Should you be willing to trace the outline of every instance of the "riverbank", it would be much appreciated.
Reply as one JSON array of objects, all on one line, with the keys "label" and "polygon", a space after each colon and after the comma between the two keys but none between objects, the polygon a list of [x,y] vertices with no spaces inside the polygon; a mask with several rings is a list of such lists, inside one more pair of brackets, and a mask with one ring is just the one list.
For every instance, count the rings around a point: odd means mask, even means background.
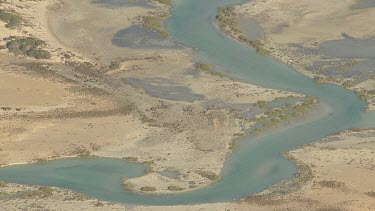
[{"label": "riverbank", "polygon": [[295,160],[302,163],[308,167],[310,173],[301,175],[309,175],[309,179],[303,181],[303,186],[291,192],[284,193],[279,187],[279,193],[265,191],[260,194],[249,197],[237,203],[221,203],[181,206],[153,206],[149,207],[141,206],[130,206],[118,204],[113,204],[93,199],[68,190],[53,188],[46,190],[33,187],[2,183],[0,196],[6,198],[15,194],[23,195],[21,197],[17,197],[3,201],[3,205],[10,210],[19,210],[26,207],[31,210],[45,209],[76,210],[130,210],[134,211],[143,210],[218,210],[277,210],[281,209],[298,210],[302,208],[313,210],[370,210],[375,205],[373,201],[375,184],[373,180],[369,180],[374,174],[373,154],[375,149],[374,135],[375,131],[371,129],[356,130],[342,132],[328,137],[316,143],[306,145],[289,153]]},{"label": "riverbank", "polygon": [[[14,1],[1,4],[2,8],[16,13],[23,18],[23,25],[11,30],[7,29],[7,36],[31,36],[42,40],[47,44],[38,47],[51,53],[50,59],[33,59],[23,55],[15,56],[4,48],[1,53],[2,59],[1,74],[9,82],[1,85],[6,97],[18,92],[17,98],[5,97],[2,106],[1,161],[2,166],[17,163],[44,162],[48,160],[69,157],[111,157],[144,163],[149,167],[145,176],[125,180],[125,186],[137,192],[152,193],[174,193],[194,190],[218,181],[225,159],[235,148],[234,141],[243,136],[245,132],[252,129],[258,119],[273,115],[280,107],[268,107],[267,103],[280,102],[280,106],[284,106],[283,100],[293,100],[289,106],[299,108],[305,97],[299,94],[264,88],[227,79],[216,73],[215,67],[207,71],[197,69],[192,58],[191,50],[178,48],[118,47],[112,43],[113,36],[119,30],[139,24],[139,16],[168,11],[168,7],[158,4],[149,6],[137,5],[116,8],[100,4],[89,4],[89,1],[60,1],[46,0],[39,2],[22,2]],[[282,122],[274,116],[268,130],[278,126]],[[104,25],[115,16],[121,17],[111,25]],[[302,116],[298,116],[288,119],[294,121]],[[85,13],[80,13],[84,7]]]}]

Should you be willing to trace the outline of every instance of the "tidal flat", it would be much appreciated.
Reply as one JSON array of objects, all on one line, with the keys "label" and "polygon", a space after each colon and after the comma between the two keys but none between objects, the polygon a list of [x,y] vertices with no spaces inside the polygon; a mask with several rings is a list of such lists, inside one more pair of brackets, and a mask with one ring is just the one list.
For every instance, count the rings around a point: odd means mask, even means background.
[{"label": "tidal flat", "polygon": [[[278,151],[269,150],[271,145],[285,152],[304,143],[304,136],[281,136],[283,140],[276,140],[279,134],[287,134],[290,129],[304,124],[311,129],[304,135],[311,137],[307,142],[322,138],[330,132],[352,126],[364,106],[352,93],[333,86],[317,85],[271,59],[260,57],[243,46],[239,47],[221,34],[210,22],[202,22],[199,27],[213,27],[206,31],[199,29],[190,34],[173,25],[173,21],[186,16],[181,9],[176,11],[163,1],[115,2],[116,7],[111,7],[112,1],[98,4],[88,1],[61,1],[45,0],[40,2],[7,2],[0,5],[4,9],[16,11],[25,20],[20,29],[1,28],[3,38],[14,36],[34,36],[47,42],[41,48],[51,53],[51,58],[38,60],[22,55],[14,55],[5,48],[0,51],[2,78],[14,83],[1,83],[2,92],[10,96],[17,92],[18,98],[6,97],[2,107],[2,131],[0,141],[0,161],[4,166],[23,163],[35,163],[41,166],[45,162],[62,158],[81,158],[76,161],[85,163],[84,159],[116,158],[128,162],[143,163],[146,167],[140,175],[111,180],[105,187],[122,188],[133,202],[125,205],[127,198],[114,193],[115,200],[102,195],[105,191],[92,194],[84,188],[80,190],[62,185],[103,200],[97,200],[66,189],[18,185],[4,182],[0,184],[0,203],[10,210],[24,209],[103,210],[249,210],[273,210],[282,207],[286,209],[305,207],[317,209],[356,209],[362,204],[371,208],[371,182],[366,186],[351,186],[351,181],[332,172],[329,178],[320,178],[321,171],[330,172],[332,163],[325,165],[324,161],[314,159],[323,155],[322,150],[338,155],[334,163],[342,163],[345,146],[321,146],[317,144],[307,145],[285,157],[297,162],[300,170],[293,164],[281,158]],[[144,18],[172,12],[172,21],[151,30],[159,34],[166,25],[180,48],[171,48],[159,42],[133,42],[137,45],[112,45],[117,32],[136,27],[141,30]],[[351,169],[352,174],[365,175],[372,172],[371,159],[372,133],[370,128],[344,132],[332,137],[346,143],[354,137],[366,138],[357,143],[368,142],[366,159],[360,161],[362,165],[355,163],[357,151],[350,151],[355,168]],[[267,185],[254,186],[249,179],[239,176],[241,182],[233,184],[228,194],[214,195],[212,199],[204,198],[206,191],[225,193],[222,185],[244,173],[254,176],[254,181],[263,177],[267,178],[264,184],[271,184],[286,180],[257,195],[246,197],[250,192],[256,193],[265,189]],[[348,106],[341,106],[338,110],[322,109],[330,106],[334,99],[326,101],[331,91],[346,97]],[[208,48],[221,39],[228,52],[245,52],[240,54],[218,56],[222,51]],[[360,190],[361,194],[355,195],[360,201],[339,205],[348,199],[340,194]],[[199,57],[210,63],[198,66],[192,49],[180,45],[191,47],[197,46],[202,53]],[[330,125],[318,136],[313,134],[323,116],[327,116],[325,124]],[[316,86],[328,93],[312,100],[309,95],[315,93]],[[209,7],[207,15],[213,18],[217,8],[205,3],[200,8]],[[161,204],[173,204],[176,206],[135,206],[129,204],[155,204],[154,200]],[[330,196],[333,189],[338,198],[327,202],[320,195]],[[246,172],[240,170],[245,161],[255,167]],[[347,110],[353,112],[353,116],[341,118],[339,114]],[[257,133],[253,133],[265,119],[267,127]],[[284,84],[286,73],[293,77],[292,84]],[[175,1],[175,8],[185,8],[184,1]],[[274,83],[267,83],[268,74],[275,74]],[[247,79],[244,70],[249,68],[254,77]],[[197,205],[179,205],[199,202],[222,202]],[[258,163],[254,160],[263,156],[270,162]],[[306,82],[306,87],[298,90],[299,80]],[[246,198],[237,202],[227,202],[232,195],[235,199]],[[273,66],[281,68],[281,73],[272,72]],[[21,86],[16,82],[22,80],[22,84],[31,84],[30,88]],[[39,91],[49,85],[51,92]],[[261,37],[267,37],[268,30],[264,30]],[[250,58],[245,68],[240,64]],[[263,28],[264,22],[257,20],[257,24]],[[207,37],[200,36],[200,32],[208,32]],[[251,152],[253,157],[239,155]],[[198,36],[198,40],[190,40],[190,36]],[[295,172],[297,181],[291,180]],[[59,186],[53,183],[40,185]],[[337,120],[348,124],[339,125]],[[280,141],[277,146],[271,141]],[[275,178],[269,175],[284,175]],[[309,195],[311,189],[317,190]],[[0,43],[6,45],[6,39]]]}]

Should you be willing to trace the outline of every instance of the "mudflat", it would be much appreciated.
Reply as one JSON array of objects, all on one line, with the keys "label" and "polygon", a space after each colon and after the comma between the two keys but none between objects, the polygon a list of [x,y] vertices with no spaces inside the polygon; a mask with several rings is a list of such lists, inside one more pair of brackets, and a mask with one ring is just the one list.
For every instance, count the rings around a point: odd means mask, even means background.
[{"label": "mudflat", "polygon": [[[1,25],[0,78],[1,119],[0,124],[0,163],[4,166],[23,163],[44,162],[48,160],[75,157],[84,158],[107,157],[142,163],[148,167],[143,176],[123,180],[124,189],[145,194],[175,193],[190,191],[207,186],[218,180],[226,158],[236,147],[235,141],[248,133],[259,136],[279,128],[308,118],[320,112],[316,101],[302,94],[271,89],[243,83],[222,76],[229,71],[196,60],[193,50],[180,45],[164,34],[161,28],[150,28],[144,21],[169,15],[170,5],[156,2],[137,1],[127,4],[119,2],[115,8],[104,1],[43,0],[39,1],[12,1],[0,3],[0,8],[21,16],[23,23],[14,28],[8,28],[5,23]],[[307,145],[284,154],[299,165],[300,171],[294,181],[284,181],[259,194],[249,197],[238,202],[180,206],[134,206],[100,201],[66,189],[29,186],[0,182],[0,204],[7,210],[38,210],[42,209],[63,210],[300,210],[301,208],[315,210],[370,210],[374,205],[374,181],[367,179],[374,177],[373,155],[374,151],[374,129],[356,129],[334,134],[316,143]],[[372,57],[364,56],[360,50],[354,55],[339,55],[335,50],[338,45],[369,46],[370,54],[373,32],[371,25],[373,9],[370,3],[350,1],[341,2],[279,1],[268,0],[264,2],[256,1],[236,7],[234,11],[244,18],[238,28],[247,27],[246,20],[251,19],[250,25],[256,25],[258,32],[250,39],[259,39],[263,46],[270,54],[319,82],[334,82],[354,90],[368,102],[368,110],[373,109],[373,73],[367,69],[372,65]],[[9,42],[20,40],[19,36],[41,39],[44,44],[26,52],[9,47]],[[36,58],[34,52],[44,50],[50,53],[50,58]],[[134,42],[140,32],[149,34]],[[293,182],[294,186],[287,188],[288,182]],[[305,109],[303,114],[296,113],[300,109]],[[274,118],[275,113],[285,119]]]}]

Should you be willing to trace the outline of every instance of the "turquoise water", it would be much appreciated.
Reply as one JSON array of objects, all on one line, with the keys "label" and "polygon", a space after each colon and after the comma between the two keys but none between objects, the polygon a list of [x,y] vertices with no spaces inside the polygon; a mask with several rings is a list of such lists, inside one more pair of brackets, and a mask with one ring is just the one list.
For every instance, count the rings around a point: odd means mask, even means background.
[{"label": "turquoise water", "polygon": [[[99,199],[116,202],[135,204],[154,205],[169,205],[232,201],[256,193],[281,180],[291,178],[297,170],[293,163],[281,157],[281,153],[297,147],[302,144],[318,140],[332,133],[361,124],[364,114],[365,104],[352,92],[337,86],[325,84],[316,84],[310,79],[298,73],[286,65],[271,58],[257,55],[255,51],[223,36],[211,23],[216,13],[217,6],[224,6],[246,2],[242,0],[176,0],[172,18],[168,23],[168,28],[174,38],[179,42],[191,47],[198,48],[200,56],[210,63],[215,64],[233,71],[230,76],[241,81],[278,89],[300,92],[317,97],[328,109],[324,111],[322,116],[300,125],[276,131],[270,134],[257,138],[250,136],[245,136],[239,143],[239,149],[229,157],[222,172],[222,180],[205,188],[186,193],[165,195],[148,195],[136,194],[122,189],[120,179],[128,174],[139,175],[142,166],[133,166],[123,161],[107,159],[93,159],[87,160],[73,159],[49,162],[45,164],[35,164],[5,167],[0,169],[0,180],[26,184],[34,184],[56,186],[70,188]],[[375,120],[367,119],[365,124],[374,125]]]}]

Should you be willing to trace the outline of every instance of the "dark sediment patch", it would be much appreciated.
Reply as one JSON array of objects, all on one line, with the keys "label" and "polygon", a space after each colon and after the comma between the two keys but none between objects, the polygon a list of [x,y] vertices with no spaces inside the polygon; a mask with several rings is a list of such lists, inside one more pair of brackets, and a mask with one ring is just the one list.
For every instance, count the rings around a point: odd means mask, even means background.
[{"label": "dark sediment patch", "polygon": [[263,29],[258,23],[257,21],[251,18],[248,18],[243,16],[239,16],[238,20],[239,28],[245,35],[248,39],[253,40],[257,40],[265,36],[265,33]]},{"label": "dark sediment patch", "polygon": [[350,38],[345,38],[347,39],[338,40],[334,40],[323,42],[320,46],[324,53],[326,55],[330,57],[351,58],[375,59],[375,38],[356,39]]},{"label": "dark sediment patch", "polygon": [[237,118],[248,119],[252,119],[257,115],[265,112],[265,110],[263,109],[258,108],[254,103],[250,103],[236,104],[227,103],[217,99],[213,99],[215,100],[210,100],[206,102],[205,101],[204,108],[207,109],[222,109],[231,110],[231,111],[236,113]]},{"label": "dark sediment patch", "polygon": [[350,35],[343,33],[342,35],[344,39],[327,41],[322,43],[315,49],[303,47],[301,44],[290,44],[289,47],[293,47],[296,52],[306,55],[316,55],[321,57],[321,59],[303,67],[307,70],[314,72],[327,77],[351,79],[355,83],[359,83],[369,79],[375,75],[375,38],[366,38],[360,39],[352,37]]},{"label": "dark sediment patch", "polygon": [[[368,60],[366,61],[360,62],[355,64],[351,66],[346,65],[345,63],[340,65],[330,67],[324,70],[324,75],[333,77],[336,76],[340,76],[345,78],[349,78],[353,79],[356,83],[359,83],[364,81],[370,78],[375,75],[375,68],[374,70],[375,64],[375,60]],[[344,61],[346,60],[342,60],[340,61]]]},{"label": "dark sediment patch", "polygon": [[160,175],[173,179],[177,180],[179,178],[180,174],[180,173],[176,171],[165,170],[163,171],[158,172]]},{"label": "dark sediment patch", "polygon": [[355,9],[364,9],[368,8],[375,7],[375,1],[373,0],[358,0],[358,2],[350,8]]},{"label": "dark sediment patch", "polygon": [[140,7],[151,8],[155,8],[155,6],[148,0],[93,0],[92,3],[99,4],[106,7]]},{"label": "dark sediment patch", "polygon": [[130,27],[119,31],[114,35],[111,43],[119,47],[138,48],[177,48],[178,46],[171,40],[167,37],[160,35],[160,33],[142,27],[137,25],[134,25]]},{"label": "dark sediment patch", "polygon": [[173,81],[165,78],[158,77],[154,78],[147,78],[143,79],[131,78],[123,78],[122,81],[127,84],[134,86],[139,87],[143,89],[151,96],[169,100],[178,101],[183,101],[192,102],[204,99],[204,95],[198,94],[193,93],[191,89],[185,86],[179,85]]}]

